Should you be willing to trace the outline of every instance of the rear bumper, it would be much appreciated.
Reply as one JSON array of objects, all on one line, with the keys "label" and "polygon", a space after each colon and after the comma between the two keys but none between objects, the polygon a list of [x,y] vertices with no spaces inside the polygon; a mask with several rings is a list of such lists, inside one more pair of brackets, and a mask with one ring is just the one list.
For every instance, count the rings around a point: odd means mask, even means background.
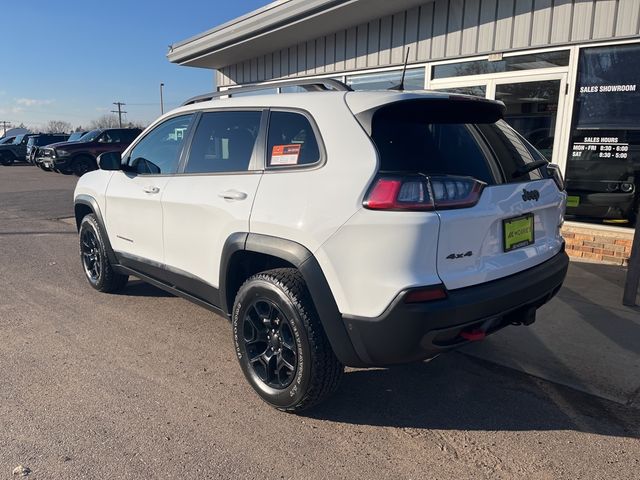
[{"label": "rear bumper", "polygon": [[368,318],[347,316],[343,317],[355,349],[364,365],[381,366],[422,360],[468,343],[459,333],[480,330],[489,334],[511,324],[531,324],[535,318],[535,311],[551,299],[561,287],[567,272],[569,259],[564,250],[542,264],[511,276],[475,286],[449,291],[446,299],[424,303],[408,304],[403,302],[407,291],[401,292],[380,317]]}]

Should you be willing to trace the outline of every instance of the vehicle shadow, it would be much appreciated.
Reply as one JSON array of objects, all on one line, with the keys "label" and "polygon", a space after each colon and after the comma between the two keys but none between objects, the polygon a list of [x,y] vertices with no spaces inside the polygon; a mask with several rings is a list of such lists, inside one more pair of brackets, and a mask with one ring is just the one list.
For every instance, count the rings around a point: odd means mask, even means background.
[{"label": "vehicle shadow", "polygon": [[431,362],[384,369],[351,370],[346,373],[339,393],[309,413],[309,417],[343,423],[365,425],[421,429],[466,430],[492,431],[497,430],[520,431],[574,430],[605,435],[640,438],[640,411],[600,399],[505,368],[457,353],[440,356]]},{"label": "vehicle shadow", "polygon": [[123,296],[142,297],[161,298],[174,297],[174,295],[141,280],[130,279],[125,288],[115,293],[115,294]]}]

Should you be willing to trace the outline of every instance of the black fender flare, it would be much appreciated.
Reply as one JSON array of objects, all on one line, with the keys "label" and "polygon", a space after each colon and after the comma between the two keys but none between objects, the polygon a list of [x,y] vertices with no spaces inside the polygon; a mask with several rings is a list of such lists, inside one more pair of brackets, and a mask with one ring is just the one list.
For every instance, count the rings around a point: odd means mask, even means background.
[{"label": "black fender flare", "polygon": [[264,254],[279,258],[291,264],[299,270],[304,279],[325,332],[336,356],[343,364],[353,367],[362,367],[367,365],[359,357],[354,348],[342,317],[323,271],[314,255],[305,247],[297,242],[267,235],[251,233],[234,233],[227,240],[223,248],[220,269],[220,289],[221,309],[230,316],[232,305],[228,305],[226,291],[227,275],[231,258],[234,253],[242,250]]},{"label": "black fender flare", "polygon": [[82,218],[79,218],[75,212],[76,206],[83,205],[89,208],[95,216],[101,229],[102,236],[105,240],[106,244],[105,247],[109,261],[113,266],[118,265],[118,262],[112,247],[110,241],[102,214],[97,201],[89,195],[83,194],[79,194],[74,201],[74,213],[76,216],[76,222],[77,230],[79,231]]}]

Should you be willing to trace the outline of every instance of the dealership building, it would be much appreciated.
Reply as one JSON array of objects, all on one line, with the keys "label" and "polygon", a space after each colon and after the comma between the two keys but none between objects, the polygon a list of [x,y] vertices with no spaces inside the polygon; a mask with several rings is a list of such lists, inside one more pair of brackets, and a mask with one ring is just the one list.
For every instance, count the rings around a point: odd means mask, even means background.
[{"label": "dealership building", "polygon": [[424,89],[477,95],[506,103],[506,120],[564,172],[569,198],[564,232],[570,254],[580,258],[621,264],[629,257],[640,197],[640,0],[281,0],[169,47],[168,59],[177,64],[215,70],[215,84],[220,91],[243,85],[287,79],[323,77],[341,80],[356,90],[388,88],[399,84],[405,59],[408,58],[405,87],[412,90]]}]

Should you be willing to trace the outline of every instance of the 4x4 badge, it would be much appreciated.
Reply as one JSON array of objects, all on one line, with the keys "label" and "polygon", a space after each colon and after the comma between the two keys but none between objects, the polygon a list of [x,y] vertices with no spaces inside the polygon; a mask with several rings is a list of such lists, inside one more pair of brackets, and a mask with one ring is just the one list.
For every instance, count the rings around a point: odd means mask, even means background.
[{"label": "4x4 badge", "polygon": [[527,191],[526,189],[523,189],[523,193],[522,197],[523,201],[527,201],[532,200],[538,201],[540,197],[540,194],[538,190]]},{"label": "4x4 badge", "polygon": [[453,253],[451,254],[446,257],[448,259],[458,259],[466,257],[469,257],[473,255],[472,251],[469,251],[465,253],[457,253],[459,254]]}]

